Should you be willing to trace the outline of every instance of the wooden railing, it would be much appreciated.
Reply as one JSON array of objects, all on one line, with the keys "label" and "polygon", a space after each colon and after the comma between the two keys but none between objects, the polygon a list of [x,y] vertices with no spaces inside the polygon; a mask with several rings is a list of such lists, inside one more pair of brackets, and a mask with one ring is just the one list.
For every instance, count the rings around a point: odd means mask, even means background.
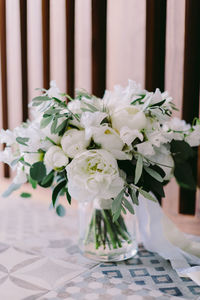
[{"label": "wooden railing", "polygon": [[[27,105],[31,97],[35,95],[34,87],[48,87],[50,79],[56,79],[59,87],[73,96],[75,87],[82,87],[101,97],[104,92],[105,88],[112,88],[114,84],[126,84],[128,78],[134,79],[141,82],[143,86],[149,90],[153,90],[157,87],[168,90],[173,97],[175,103],[180,110],[175,115],[191,122],[194,116],[199,114],[200,41],[200,20],[199,16],[200,6],[200,0],[84,0],[36,0],[32,1],[22,0],[0,0],[0,43],[1,53],[0,92],[1,96],[0,119],[0,126],[4,128],[13,128],[28,117]],[[199,190],[195,193],[180,190],[173,180],[166,188],[166,198],[162,202],[163,207],[167,214],[181,227],[188,232],[200,234],[200,201]],[[200,155],[195,168],[197,175],[198,183],[200,187]],[[8,177],[9,173],[8,168],[4,166],[1,170],[1,175]]]}]

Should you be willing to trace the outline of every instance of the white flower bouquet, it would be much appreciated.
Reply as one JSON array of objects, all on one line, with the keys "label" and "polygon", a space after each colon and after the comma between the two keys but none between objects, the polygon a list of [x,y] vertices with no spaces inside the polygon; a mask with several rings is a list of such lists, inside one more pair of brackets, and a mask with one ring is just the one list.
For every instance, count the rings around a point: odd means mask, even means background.
[{"label": "white flower bouquet", "polygon": [[151,201],[155,201],[159,198],[165,196],[163,187],[173,176],[182,187],[195,190],[196,184],[190,162],[196,151],[191,148],[200,145],[200,119],[195,119],[192,125],[186,124],[186,122],[177,118],[172,118],[172,112],[176,108],[167,92],[161,93],[158,88],[154,93],[146,91],[133,81],[129,81],[128,87],[115,86],[114,91],[106,91],[104,97],[100,99],[82,90],[77,90],[75,99],[61,93],[53,81],[49,90],[42,89],[42,95],[33,99],[31,105],[33,120],[22,124],[12,131],[2,129],[0,133],[0,142],[6,144],[5,150],[0,153],[0,160],[8,164],[12,169],[16,170],[16,176],[4,196],[8,196],[12,192],[28,181],[34,189],[38,185],[45,188],[52,187],[52,203],[59,215],[64,215],[64,208],[59,202],[59,195],[65,195],[70,205],[72,197],[81,202],[94,202],[97,208],[92,215],[86,240],[92,235],[95,235],[95,248],[107,248],[116,249],[122,247],[122,238],[130,244],[131,239],[122,216],[128,211],[134,215],[134,206],[139,204],[138,198],[140,194]]}]

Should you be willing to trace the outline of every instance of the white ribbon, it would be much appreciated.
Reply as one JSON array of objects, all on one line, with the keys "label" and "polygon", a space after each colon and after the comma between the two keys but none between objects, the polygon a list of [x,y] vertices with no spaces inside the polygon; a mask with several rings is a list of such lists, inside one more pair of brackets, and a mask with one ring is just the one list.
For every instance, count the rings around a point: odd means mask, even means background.
[{"label": "white ribbon", "polygon": [[[144,198],[145,197],[140,197],[139,201],[140,205],[135,207],[138,220],[139,230],[142,242],[147,250],[158,253],[162,257],[166,259],[170,260],[173,269],[177,272],[179,276],[184,277],[189,277],[200,286],[200,242],[193,241],[190,239],[176,227],[173,223],[164,213],[159,203],[154,202]],[[198,266],[191,267],[189,263],[197,265]]]}]

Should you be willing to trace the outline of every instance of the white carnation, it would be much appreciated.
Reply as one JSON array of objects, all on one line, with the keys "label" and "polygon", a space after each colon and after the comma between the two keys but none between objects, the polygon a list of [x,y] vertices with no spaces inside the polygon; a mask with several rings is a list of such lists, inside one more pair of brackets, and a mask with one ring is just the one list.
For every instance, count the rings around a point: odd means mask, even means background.
[{"label": "white carnation", "polygon": [[193,127],[193,131],[191,133],[190,132],[188,136],[186,136],[185,141],[192,147],[196,147],[200,145],[200,125],[197,125]]},{"label": "white carnation", "polygon": [[120,191],[122,190],[124,183],[123,179],[119,176],[119,172],[117,162],[111,154],[105,150],[101,149],[97,150],[89,150],[82,153],[74,158],[70,164],[66,167],[68,179],[68,186],[69,192],[71,196],[79,201],[93,201],[96,197],[104,199],[109,199],[117,196]]},{"label": "white carnation", "polygon": [[86,149],[89,145],[90,141],[85,139],[85,131],[83,130],[71,129],[67,131],[66,131],[64,135],[61,140],[61,145],[63,150],[66,155],[72,158],[76,156],[78,154],[86,150]]},{"label": "white carnation", "polygon": [[1,129],[0,132],[0,143],[4,143],[8,145],[6,146],[9,146],[15,143],[16,141],[16,135],[11,131],[7,129],[8,130]]},{"label": "white carnation", "polygon": [[151,143],[152,142],[146,141],[145,142],[137,144],[136,147],[137,147],[137,151],[144,156],[151,156],[155,154],[155,151]]},{"label": "white carnation", "polygon": [[69,160],[68,158],[61,148],[57,146],[52,146],[46,153],[44,157],[44,161],[45,165],[49,168],[55,169],[59,169],[66,166],[68,164]]},{"label": "white carnation", "polygon": [[50,88],[46,91],[46,95],[51,98],[53,97],[58,98],[60,98],[60,91],[58,87],[56,85],[56,81],[54,80],[53,79],[50,83]]}]

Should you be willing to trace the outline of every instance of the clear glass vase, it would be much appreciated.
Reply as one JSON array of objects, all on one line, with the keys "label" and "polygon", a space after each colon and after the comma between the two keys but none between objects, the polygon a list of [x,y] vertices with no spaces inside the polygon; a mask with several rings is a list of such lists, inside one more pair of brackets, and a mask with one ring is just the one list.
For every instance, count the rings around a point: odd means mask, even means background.
[{"label": "clear glass vase", "polygon": [[79,246],[84,256],[94,260],[107,262],[112,261],[112,262],[117,261],[125,260],[133,256],[137,253],[136,223],[136,216],[129,213],[120,215],[117,221],[113,222],[111,209],[109,205],[105,205],[105,203],[109,203],[110,199],[108,200],[104,200],[104,205],[99,205],[101,201],[99,199],[95,199],[92,203],[79,203]]}]

